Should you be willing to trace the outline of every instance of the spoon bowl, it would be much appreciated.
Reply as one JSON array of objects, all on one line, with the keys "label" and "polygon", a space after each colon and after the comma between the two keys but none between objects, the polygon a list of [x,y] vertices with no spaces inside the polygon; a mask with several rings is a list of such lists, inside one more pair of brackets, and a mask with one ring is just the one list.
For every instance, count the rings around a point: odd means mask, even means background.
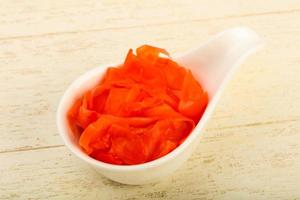
[{"label": "spoon bowl", "polygon": [[96,160],[85,153],[78,144],[79,136],[74,135],[68,123],[67,117],[67,113],[71,105],[88,90],[94,87],[104,75],[108,67],[113,66],[118,66],[118,64],[100,66],[89,71],[82,75],[71,84],[64,94],[58,107],[57,114],[57,126],[60,134],[65,144],[76,156],[96,169],[96,171],[108,178],[121,183],[128,184],[137,185],[154,182],[170,174],[180,167],[189,157],[197,145],[201,131],[212,113],[221,94],[225,85],[232,76],[234,72],[246,57],[262,46],[262,39],[251,29],[244,27],[238,27],[219,33],[203,45],[195,49],[174,58],[179,64],[191,70],[194,76],[208,93],[209,97],[209,103],[201,119],[194,129],[182,144],[168,154],[156,160],[142,164],[126,166],[110,164]]}]

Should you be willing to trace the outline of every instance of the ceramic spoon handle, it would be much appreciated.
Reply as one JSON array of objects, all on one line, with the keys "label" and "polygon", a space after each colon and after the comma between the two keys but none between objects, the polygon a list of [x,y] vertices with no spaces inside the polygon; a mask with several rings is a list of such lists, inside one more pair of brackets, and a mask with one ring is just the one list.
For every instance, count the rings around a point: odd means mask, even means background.
[{"label": "ceramic spoon handle", "polygon": [[249,28],[245,27],[238,27],[236,28],[228,29],[218,34],[213,37],[206,43],[200,47],[187,53],[180,57],[175,60],[184,66],[190,68],[195,75],[203,85],[208,92],[210,97],[214,96],[214,95],[224,81],[229,79],[235,70],[247,56],[256,50],[263,44],[262,38],[255,32]]}]

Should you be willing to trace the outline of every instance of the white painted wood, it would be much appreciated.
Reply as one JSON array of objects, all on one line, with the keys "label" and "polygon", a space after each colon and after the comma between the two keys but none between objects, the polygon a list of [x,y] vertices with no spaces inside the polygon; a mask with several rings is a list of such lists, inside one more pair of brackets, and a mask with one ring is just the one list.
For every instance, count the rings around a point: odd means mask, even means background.
[{"label": "white painted wood", "polygon": [[[0,199],[54,199],[238,199],[300,199],[300,134],[300,66],[300,6],[299,1],[251,1],[231,0],[230,2],[210,1],[187,2],[173,1],[172,7],[168,1],[131,2],[107,1],[100,2],[98,6],[91,1],[2,1],[0,5],[0,111]],[[136,187],[120,185],[103,178],[78,160],[63,146],[55,127],[55,112],[60,96],[71,81],[86,70],[102,64],[123,60],[128,48],[134,48],[141,44],[147,43],[164,47],[172,53],[181,52],[198,45],[193,41],[203,42],[211,35],[226,28],[240,25],[249,26],[265,37],[268,45],[263,50],[246,61],[226,89],[216,110],[205,131],[196,152],[188,162],[171,177],[157,184]]]}]

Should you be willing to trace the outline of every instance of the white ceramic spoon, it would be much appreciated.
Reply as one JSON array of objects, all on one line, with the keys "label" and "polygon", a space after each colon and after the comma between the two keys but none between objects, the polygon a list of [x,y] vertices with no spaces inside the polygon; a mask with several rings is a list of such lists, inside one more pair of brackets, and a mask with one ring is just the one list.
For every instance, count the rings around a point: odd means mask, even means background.
[{"label": "white ceramic spoon", "polygon": [[77,156],[82,160],[88,163],[100,173],[108,178],[121,183],[138,185],[157,181],[163,177],[170,174],[186,161],[193,151],[198,143],[198,139],[205,124],[209,118],[226,83],[231,78],[233,73],[246,57],[251,53],[258,49],[262,44],[262,39],[251,29],[244,27],[238,27],[219,33],[202,46],[174,58],[178,63],[191,70],[195,78],[199,80],[208,93],[210,98],[209,104],[201,119],[195,128],[182,144],[170,153],[163,157],[153,161],[139,165],[123,166],[108,164],[94,159],[90,157],[82,151],[78,144],[78,137],[74,136],[67,122],[66,114],[73,102],[85,92],[95,86],[104,74],[107,68],[114,65],[104,65],[91,70],[81,76],[71,84],[64,94],[59,105],[57,112],[57,125],[61,136],[67,147]]}]

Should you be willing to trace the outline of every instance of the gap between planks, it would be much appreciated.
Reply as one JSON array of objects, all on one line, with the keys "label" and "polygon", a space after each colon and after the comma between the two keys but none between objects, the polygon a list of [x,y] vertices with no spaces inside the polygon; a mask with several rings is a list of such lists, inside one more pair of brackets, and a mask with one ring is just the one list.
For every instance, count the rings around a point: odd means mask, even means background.
[{"label": "gap between planks", "polygon": [[300,121],[300,119],[298,119],[294,118],[296,119],[279,120],[270,121],[260,122],[251,123],[238,125],[231,126],[227,126],[216,128],[210,128],[206,129],[209,131],[214,130],[212,131],[219,130],[231,129],[238,128],[251,127],[262,126],[266,125],[279,124],[293,122]]},{"label": "gap between planks", "polygon": [[60,144],[62,145],[52,145],[48,146],[34,147],[21,147],[17,149],[8,150],[0,151],[0,154],[9,153],[21,152],[28,151],[42,150],[45,149],[60,148],[66,146],[64,145]]},{"label": "gap between planks", "polygon": [[[237,125],[233,126],[228,126],[217,128],[207,128],[207,131],[221,130],[228,129],[240,128],[249,127],[263,126],[266,125],[279,124],[293,122],[300,121],[300,119],[296,118],[296,119],[278,120],[272,121],[258,122],[246,124]],[[48,149],[59,148],[66,146],[62,144],[58,145],[54,145],[37,147],[20,147],[22,148],[8,150],[0,151],[0,154],[11,153],[22,152],[31,151]]]},{"label": "gap between planks", "polygon": [[9,37],[0,37],[0,41],[13,40],[21,39],[25,39],[39,37],[55,36],[60,35],[76,34],[83,33],[98,32],[110,30],[117,30],[132,29],[146,27],[160,26],[177,24],[181,24],[193,22],[201,22],[218,20],[222,20],[238,18],[250,17],[257,16],[278,15],[279,14],[288,14],[300,12],[300,9],[294,9],[290,10],[274,11],[268,12],[254,13],[250,13],[239,15],[231,15],[220,17],[205,18],[201,19],[182,20],[172,21],[159,23],[147,24],[135,25],[131,26],[117,27],[112,27],[95,29],[83,30],[65,31],[59,32],[47,33],[32,35],[25,35]]}]

